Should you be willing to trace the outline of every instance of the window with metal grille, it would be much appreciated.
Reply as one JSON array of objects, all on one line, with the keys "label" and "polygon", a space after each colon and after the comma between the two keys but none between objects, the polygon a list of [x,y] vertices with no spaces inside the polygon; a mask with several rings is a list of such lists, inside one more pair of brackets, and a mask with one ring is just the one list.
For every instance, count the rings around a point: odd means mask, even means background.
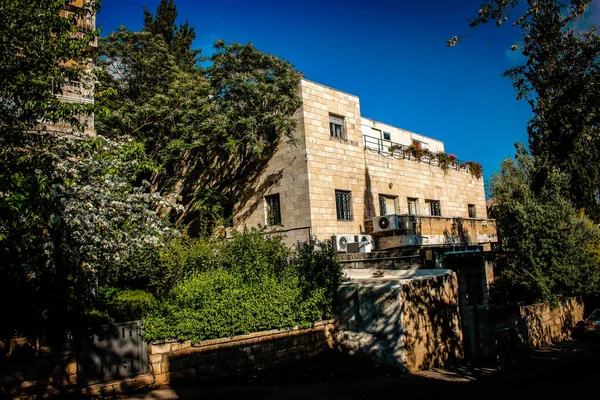
[{"label": "window with metal grille", "polygon": [[397,204],[397,197],[393,196],[389,196],[381,195],[379,196],[380,208],[380,215],[383,216],[387,215],[396,214]]},{"label": "window with metal grille", "polygon": [[275,225],[281,225],[280,197],[278,193],[273,195],[265,196],[267,216],[266,224],[270,226]]},{"label": "window with metal grille", "polygon": [[351,202],[351,191],[335,190],[336,208],[337,216],[337,220],[345,221],[349,221],[353,220]]},{"label": "window with metal grille", "polygon": [[476,218],[476,206],[473,204],[468,204],[468,212],[469,218]]},{"label": "window with metal grille", "polygon": [[341,138],[345,138],[344,129],[344,121],[343,117],[336,116],[332,115],[329,116],[330,135],[334,137]]},{"label": "window with metal grille", "polygon": [[427,210],[431,216],[441,216],[441,210],[440,201],[436,200],[425,200]]}]

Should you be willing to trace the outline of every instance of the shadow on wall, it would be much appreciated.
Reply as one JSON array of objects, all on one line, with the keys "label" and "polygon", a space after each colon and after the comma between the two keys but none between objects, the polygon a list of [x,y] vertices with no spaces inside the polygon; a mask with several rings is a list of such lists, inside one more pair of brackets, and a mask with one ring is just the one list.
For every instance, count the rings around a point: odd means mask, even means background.
[{"label": "shadow on wall", "polygon": [[452,218],[452,225],[449,231],[448,228],[444,228],[443,234],[445,244],[451,245],[462,244],[471,244],[471,238],[470,234],[468,230],[465,226],[462,218]]},{"label": "shadow on wall", "polygon": [[336,334],[336,342],[341,350],[351,355],[362,355],[376,362],[400,367],[411,372],[436,366],[454,364],[463,357],[462,338],[460,327],[458,300],[458,287],[456,276],[452,271],[442,275],[404,280],[393,279],[367,280],[343,285],[340,290],[339,309],[338,314],[340,329]]},{"label": "shadow on wall", "polygon": [[375,208],[373,195],[371,187],[371,179],[369,169],[365,164],[365,189],[363,198],[364,210],[364,220],[377,216]]}]

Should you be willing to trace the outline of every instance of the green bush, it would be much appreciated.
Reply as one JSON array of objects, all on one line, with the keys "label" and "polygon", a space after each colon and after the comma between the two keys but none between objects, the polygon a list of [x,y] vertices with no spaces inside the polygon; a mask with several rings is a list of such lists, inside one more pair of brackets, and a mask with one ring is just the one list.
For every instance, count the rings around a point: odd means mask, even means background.
[{"label": "green bush", "polygon": [[141,319],[150,309],[155,300],[153,294],[140,290],[123,290],[115,293],[107,302],[107,312],[111,320],[118,322],[128,321]]},{"label": "green bush", "polygon": [[[183,280],[152,306],[144,319],[144,335],[147,340],[165,340],[170,339],[198,341],[276,328],[299,326],[308,326],[321,319],[331,317],[333,312],[333,300],[342,275],[340,265],[331,244],[318,242],[315,238],[299,245],[292,251],[285,247],[278,236],[265,237],[262,231],[253,229],[237,234],[230,240],[213,241],[206,245],[212,252],[194,254],[210,254],[211,262],[198,268],[195,273]],[[200,260],[203,256],[187,258],[189,260]],[[180,254],[176,260],[187,259]]]}]

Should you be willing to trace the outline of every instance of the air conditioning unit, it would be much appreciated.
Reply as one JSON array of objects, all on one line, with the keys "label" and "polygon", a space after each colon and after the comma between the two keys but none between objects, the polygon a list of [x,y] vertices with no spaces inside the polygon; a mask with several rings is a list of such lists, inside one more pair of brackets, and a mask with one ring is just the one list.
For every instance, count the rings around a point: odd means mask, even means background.
[{"label": "air conditioning unit", "polygon": [[332,236],[332,240],[337,252],[347,252],[348,248],[348,243],[356,243],[358,240],[358,235],[348,234],[340,234]]},{"label": "air conditioning unit", "polygon": [[412,231],[416,230],[417,222],[417,217],[412,215],[408,215],[410,216],[403,216],[398,218],[399,220],[399,229],[403,230]]},{"label": "air conditioning unit", "polygon": [[391,214],[393,215],[380,216],[373,218],[373,230],[376,232],[382,231],[397,230],[398,228],[398,216],[395,214]]},{"label": "air conditioning unit", "polygon": [[359,247],[358,251],[361,252],[370,252],[374,250],[375,248],[375,244],[372,236],[370,235],[359,235]]}]

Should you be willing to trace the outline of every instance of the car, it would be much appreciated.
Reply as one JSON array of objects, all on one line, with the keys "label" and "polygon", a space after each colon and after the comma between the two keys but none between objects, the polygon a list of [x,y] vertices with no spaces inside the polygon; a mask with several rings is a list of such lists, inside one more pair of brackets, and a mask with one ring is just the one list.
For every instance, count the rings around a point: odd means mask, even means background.
[{"label": "car", "polygon": [[584,332],[587,334],[600,334],[600,309],[595,309],[584,321]]}]

